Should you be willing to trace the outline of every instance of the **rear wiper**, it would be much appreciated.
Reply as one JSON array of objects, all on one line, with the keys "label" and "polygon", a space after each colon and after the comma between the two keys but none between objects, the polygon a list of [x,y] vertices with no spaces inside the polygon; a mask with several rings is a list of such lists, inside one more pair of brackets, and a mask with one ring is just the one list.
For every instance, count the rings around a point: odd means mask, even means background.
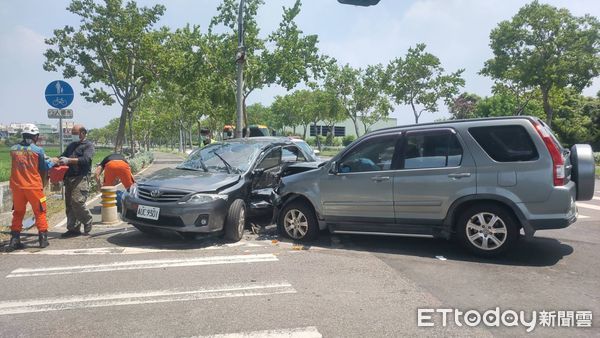
[{"label": "rear wiper", "polygon": [[225,164],[227,171],[228,175],[229,173],[230,175],[233,170],[233,168],[223,157],[216,153],[216,151],[209,152],[214,155],[221,159],[221,161]]}]

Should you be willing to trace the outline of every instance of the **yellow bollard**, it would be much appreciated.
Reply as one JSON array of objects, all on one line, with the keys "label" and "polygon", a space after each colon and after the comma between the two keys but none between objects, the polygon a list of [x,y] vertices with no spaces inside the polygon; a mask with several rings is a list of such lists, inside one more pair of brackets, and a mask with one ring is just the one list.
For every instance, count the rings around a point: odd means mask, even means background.
[{"label": "yellow bollard", "polygon": [[101,212],[102,220],[100,221],[104,224],[111,224],[120,222],[117,211],[116,198],[116,192],[117,190],[115,186],[102,186],[101,189],[101,207],[102,205]]}]

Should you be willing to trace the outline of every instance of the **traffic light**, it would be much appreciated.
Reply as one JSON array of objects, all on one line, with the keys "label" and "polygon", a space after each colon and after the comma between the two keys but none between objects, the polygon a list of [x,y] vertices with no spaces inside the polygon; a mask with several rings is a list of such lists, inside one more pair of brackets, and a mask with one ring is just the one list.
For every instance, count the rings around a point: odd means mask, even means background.
[{"label": "traffic light", "polygon": [[371,6],[376,5],[378,4],[380,0],[338,0],[339,3],[344,4],[359,6]]}]

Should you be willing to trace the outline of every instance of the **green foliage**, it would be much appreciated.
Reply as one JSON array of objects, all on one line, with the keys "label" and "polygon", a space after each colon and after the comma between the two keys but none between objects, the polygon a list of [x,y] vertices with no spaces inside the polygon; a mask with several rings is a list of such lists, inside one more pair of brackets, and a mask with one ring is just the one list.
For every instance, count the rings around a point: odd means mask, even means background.
[{"label": "green foliage", "polygon": [[132,173],[136,174],[137,173],[142,169],[152,163],[154,159],[153,153],[151,152],[141,152],[137,154],[132,158],[128,160]]},{"label": "green foliage", "polygon": [[477,117],[477,108],[481,99],[478,95],[470,93],[464,92],[453,100],[449,105],[449,112],[452,116],[452,119],[466,119],[473,118]]},{"label": "green foliage", "polygon": [[426,44],[418,44],[413,48],[409,48],[407,55],[403,58],[399,57],[391,61],[387,67],[385,82],[388,83],[386,90],[394,100],[396,104],[403,104],[411,106],[415,119],[416,124],[423,112],[438,112],[438,101],[442,100],[449,105],[453,97],[458,94],[459,90],[465,83],[461,76],[465,69],[460,69],[453,73],[445,74],[439,58],[432,54],[425,51]]},{"label": "green foliage", "polygon": [[354,135],[348,135],[344,137],[342,142],[343,146],[347,146],[353,142],[356,138]]},{"label": "green foliage", "polygon": [[540,89],[547,122],[550,126],[553,118],[553,110],[550,100],[550,90],[571,87],[578,92],[591,84],[592,79],[599,75],[600,69],[600,24],[596,18],[589,15],[582,17],[575,17],[567,10],[534,1],[524,7],[510,20],[501,22],[490,34],[490,45],[495,57],[487,61],[481,73],[511,86],[529,90],[534,87]]}]

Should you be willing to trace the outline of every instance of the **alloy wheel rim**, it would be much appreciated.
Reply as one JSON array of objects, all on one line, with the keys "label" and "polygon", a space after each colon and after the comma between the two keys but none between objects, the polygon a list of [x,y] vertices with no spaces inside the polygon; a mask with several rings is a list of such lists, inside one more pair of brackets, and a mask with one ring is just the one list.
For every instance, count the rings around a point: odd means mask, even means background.
[{"label": "alloy wheel rim", "polygon": [[506,242],[507,236],[507,228],[505,222],[498,216],[489,212],[482,212],[472,216],[468,221],[465,229],[467,237],[470,243],[479,249],[489,251],[498,249]]},{"label": "alloy wheel rim", "polygon": [[308,222],[307,218],[300,210],[296,209],[290,209],[286,214],[284,218],[284,225],[286,233],[291,237],[295,239],[301,239],[307,234],[308,230]]}]

